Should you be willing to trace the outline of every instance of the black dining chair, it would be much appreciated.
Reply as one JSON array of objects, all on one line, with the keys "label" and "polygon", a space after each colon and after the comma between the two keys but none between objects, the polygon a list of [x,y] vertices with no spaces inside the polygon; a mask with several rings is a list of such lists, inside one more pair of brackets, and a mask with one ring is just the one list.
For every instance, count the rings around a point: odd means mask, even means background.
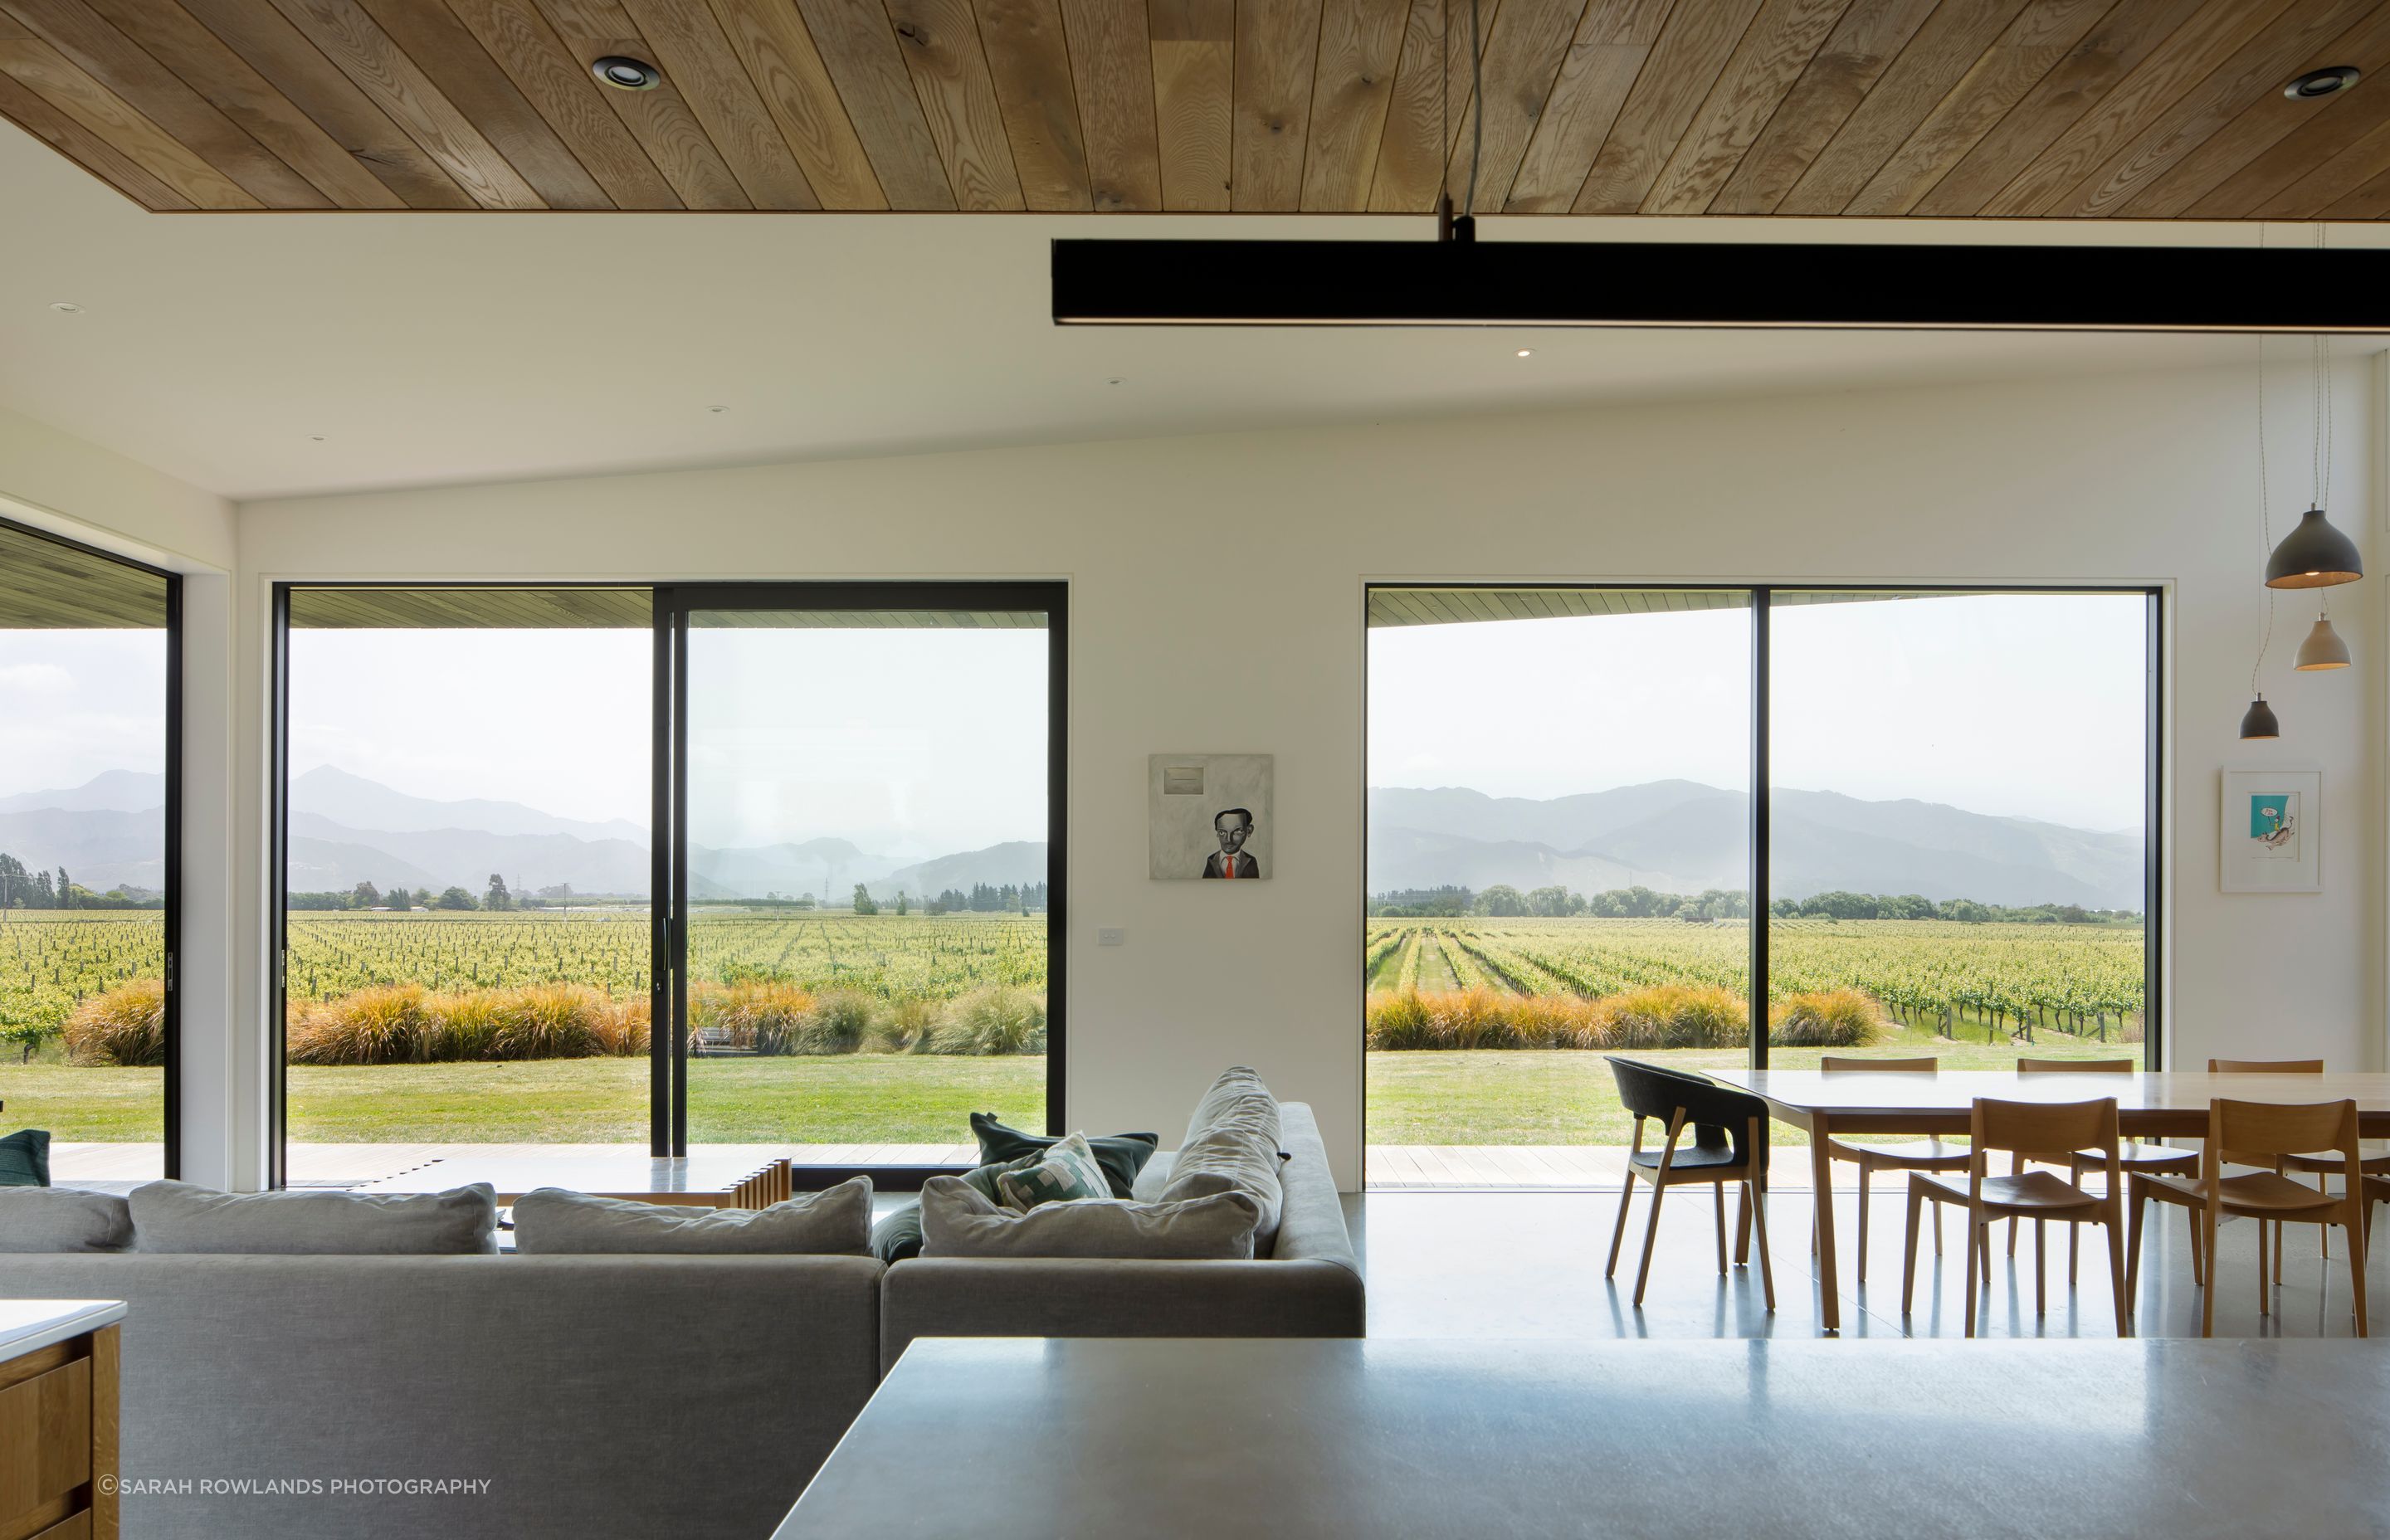
[{"label": "black dining chair", "polygon": [[[1740,1184],[1744,1197],[1738,1225],[1735,1262],[1745,1263],[1755,1229],[1767,1309],[1776,1308],[1765,1213],[1767,1106],[1758,1098],[1696,1076],[1613,1056],[1608,1059],[1624,1107],[1635,1118],[1634,1137],[1604,1277],[1614,1277],[1635,1181],[1639,1176],[1652,1187],[1652,1199],[1632,1303],[1642,1305],[1656,1239],[1662,1199],[1669,1186],[1707,1183],[1716,1189],[1717,1261],[1721,1277],[1728,1273],[1724,1220],[1727,1184]],[[1664,1145],[1656,1152],[1643,1149],[1645,1123],[1659,1121],[1667,1129]]]}]

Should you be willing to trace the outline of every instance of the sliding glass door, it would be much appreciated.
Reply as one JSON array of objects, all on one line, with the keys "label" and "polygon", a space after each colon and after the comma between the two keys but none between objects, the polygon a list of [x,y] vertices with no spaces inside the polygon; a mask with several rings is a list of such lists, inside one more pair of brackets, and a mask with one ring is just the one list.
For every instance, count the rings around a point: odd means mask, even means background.
[{"label": "sliding glass door", "polygon": [[461,1181],[526,1157],[669,1156],[736,1147],[792,1160],[807,1182],[869,1168],[889,1181],[972,1163],[970,1113],[989,1110],[1019,1127],[1051,1129],[1060,1110],[1066,590],[1037,583],[645,586],[287,585],[276,589],[276,869],[280,875],[276,1182],[344,1187],[403,1180],[437,1160]]},{"label": "sliding glass door", "polygon": [[933,1170],[970,1162],[969,1113],[986,1110],[1028,1129],[1054,1127],[1063,1025],[1060,972],[1065,601],[1060,585],[906,584],[689,587],[668,591],[674,850],[673,1148],[736,1145],[793,1153],[807,1180],[829,1180],[847,1169]]},{"label": "sliding glass door", "polygon": [[49,1178],[58,1186],[123,1187],[176,1174],[176,909],[179,776],[179,579],[21,526],[0,522],[0,1135],[28,1128],[47,1136]]},{"label": "sliding glass door", "polygon": [[[1627,1130],[1600,1050],[1626,1051],[1691,1070],[1731,1064],[1810,1068],[1825,1054],[1937,1058],[1955,1067],[2008,1066],[2023,1056],[2159,1061],[2156,956],[2159,596],[2151,590],[1738,589],[1381,585],[1368,591],[1368,858],[1363,977],[1368,1178],[1375,1186],[1614,1186]],[[1466,702],[1469,731],[1450,731],[1455,702]]]}]

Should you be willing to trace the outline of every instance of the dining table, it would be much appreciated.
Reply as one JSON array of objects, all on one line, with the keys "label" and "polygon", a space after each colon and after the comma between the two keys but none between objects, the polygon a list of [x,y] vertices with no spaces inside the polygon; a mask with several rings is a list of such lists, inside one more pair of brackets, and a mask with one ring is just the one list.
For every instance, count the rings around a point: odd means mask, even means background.
[{"label": "dining table", "polygon": [[2062,1104],[2113,1097],[2117,1103],[2121,1136],[2140,1138],[2196,1138],[2206,1134],[2210,1103],[2217,1099],[2290,1104],[2355,1101],[2365,1137],[2390,1136],[2390,1072],[2333,1072],[2318,1074],[2155,1071],[2126,1074],[1967,1071],[1927,1072],[1758,1069],[1706,1069],[1709,1077],[1759,1097],[1777,1120],[1807,1132],[1817,1201],[1818,1249],[1822,1328],[1839,1333],[1841,1316],[1829,1149],[1830,1137],[1866,1136],[1965,1136],[1976,1098]]}]

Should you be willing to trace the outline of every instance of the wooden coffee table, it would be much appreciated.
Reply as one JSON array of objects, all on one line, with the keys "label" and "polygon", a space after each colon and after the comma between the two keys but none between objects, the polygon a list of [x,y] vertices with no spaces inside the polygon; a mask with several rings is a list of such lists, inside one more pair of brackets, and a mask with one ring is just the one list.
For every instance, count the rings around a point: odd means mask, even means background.
[{"label": "wooden coffee table", "polygon": [[714,1155],[697,1153],[683,1157],[598,1155],[443,1157],[401,1174],[363,1185],[352,1190],[371,1193],[416,1193],[442,1191],[482,1181],[495,1187],[499,1206],[510,1205],[523,1194],[541,1187],[556,1187],[591,1195],[657,1203],[749,1209],[765,1207],[793,1195],[791,1164],[784,1156],[758,1163],[753,1154]]}]

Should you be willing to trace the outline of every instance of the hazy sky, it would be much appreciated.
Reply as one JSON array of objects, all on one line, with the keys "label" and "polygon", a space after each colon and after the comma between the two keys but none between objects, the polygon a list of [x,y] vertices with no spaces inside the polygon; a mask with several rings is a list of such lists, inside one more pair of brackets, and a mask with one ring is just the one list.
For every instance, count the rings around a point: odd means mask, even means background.
[{"label": "hazy sky", "polygon": [[[1780,787],[1836,790],[1872,801],[1908,797],[2095,829],[2139,828],[2142,817],[2144,600],[2139,596],[1962,596],[1887,602],[1778,607],[1773,612],[1772,777]],[[1733,789],[1749,787],[1749,612],[1730,610],[1378,629],[1370,633],[1370,782],[1380,786],[1467,786],[1496,795],[1544,798],[1677,776]]]},{"label": "hazy sky", "polygon": [[0,630],[0,795],[75,787],[111,768],[163,773],[165,633],[161,630]]}]

